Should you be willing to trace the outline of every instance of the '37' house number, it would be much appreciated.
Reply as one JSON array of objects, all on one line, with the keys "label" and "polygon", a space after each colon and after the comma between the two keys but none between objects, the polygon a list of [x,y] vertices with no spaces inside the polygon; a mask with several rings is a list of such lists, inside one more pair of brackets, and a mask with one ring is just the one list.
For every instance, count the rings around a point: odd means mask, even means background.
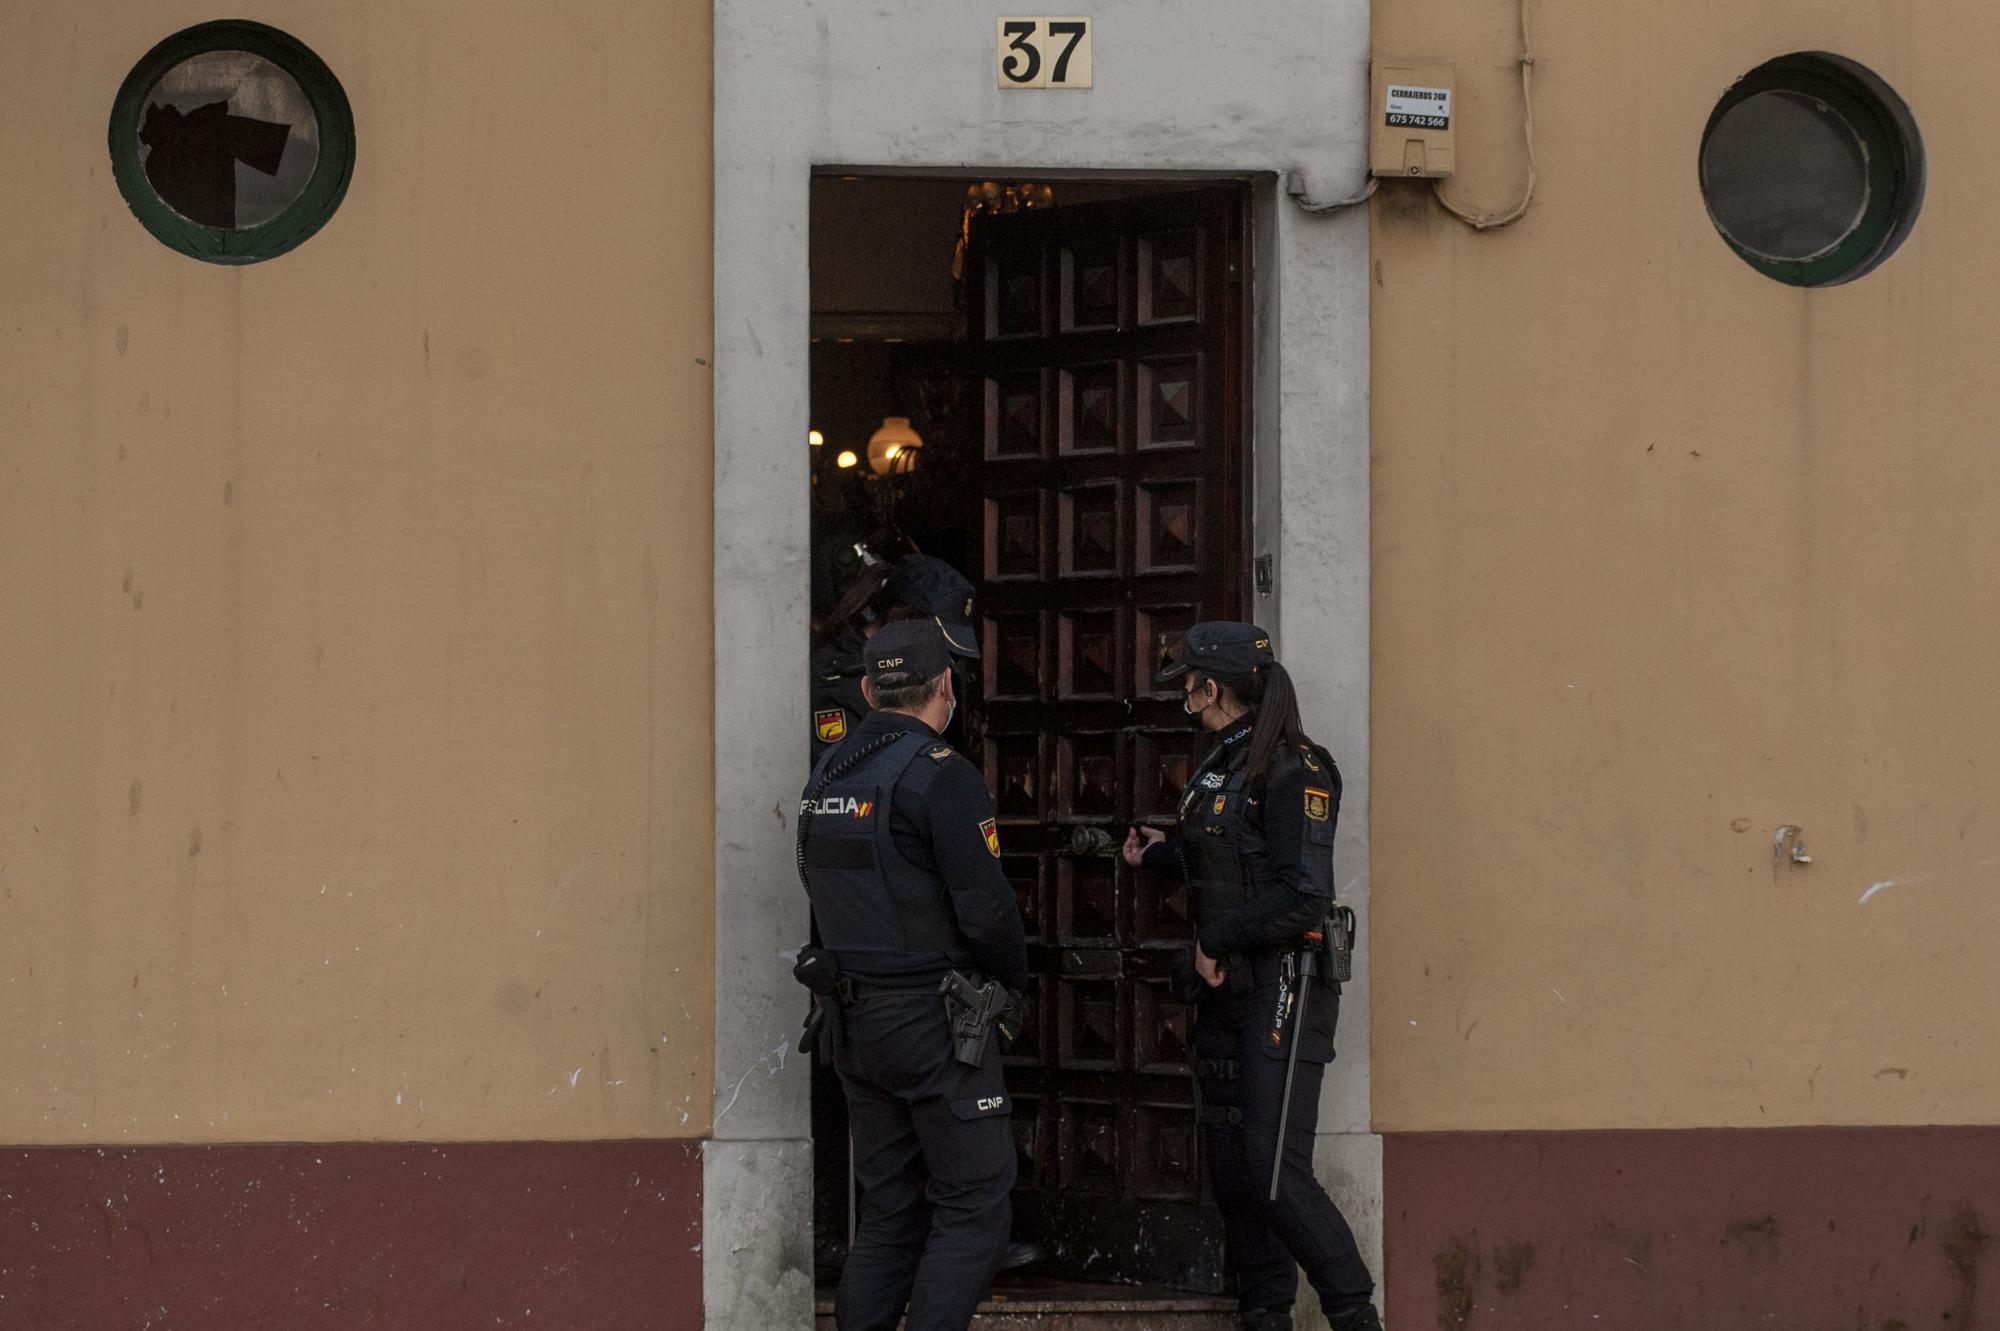
[{"label": "'37' house number", "polygon": [[1087,18],[1003,17],[998,20],[998,80],[1000,89],[1049,88],[1086,88],[1092,85],[1092,46],[1091,21]]}]

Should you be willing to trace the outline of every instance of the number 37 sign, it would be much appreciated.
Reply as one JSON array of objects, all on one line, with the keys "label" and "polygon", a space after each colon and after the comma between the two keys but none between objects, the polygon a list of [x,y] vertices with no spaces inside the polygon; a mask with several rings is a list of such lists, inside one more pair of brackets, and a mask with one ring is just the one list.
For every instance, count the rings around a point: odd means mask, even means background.
[{"label": "number 37 sign", "polygon": [[1000,89],[1053,88],[1089,88],[1092,83],[1092,44],[1091,21],[1086,18],[1004,17],[998,20],[998,80]]}]

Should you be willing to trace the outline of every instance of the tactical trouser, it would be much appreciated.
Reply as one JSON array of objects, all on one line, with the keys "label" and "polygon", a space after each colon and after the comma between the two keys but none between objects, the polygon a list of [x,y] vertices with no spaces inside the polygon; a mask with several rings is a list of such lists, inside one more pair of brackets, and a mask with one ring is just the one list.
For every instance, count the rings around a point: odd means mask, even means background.
[{"label": "tactical trouser", "polygon": [[977,1070],[956,1062],[942,1001],[933,986],[926,990],[863,989],[844,1007],[846,1043],[837,1065],[846,1092],[860,1202],[857,1230],[835,1300],[839,1331],[892,1331],[907,1310],[907,1331],[966,1331],[1008,1240],[1016,1157],[997,1041]]},{"label": "tactical trouser", "polygon": [[1238,1279],[1240,1307],[1247,1313],[1290,1308],[1296,1297],[1298,1270],[1303,1268],[1329,1319],[1369,1301],[1374,1287],[1348,1223],[1312,1174],[1312,1158],[1324,1064],[1316,1058],[1329,1057],[1338,997],[1331,984],[1321,982],[1310,1000],[1314,1020],[1297,1067],[1278,1200],[1267,1200],[1275,1157],[1290,1031],[1273,1044],[1282,963],[1275,953],[1234,960],[1233,984],[1200,995],[1195,1045],[1210,1176]]}]

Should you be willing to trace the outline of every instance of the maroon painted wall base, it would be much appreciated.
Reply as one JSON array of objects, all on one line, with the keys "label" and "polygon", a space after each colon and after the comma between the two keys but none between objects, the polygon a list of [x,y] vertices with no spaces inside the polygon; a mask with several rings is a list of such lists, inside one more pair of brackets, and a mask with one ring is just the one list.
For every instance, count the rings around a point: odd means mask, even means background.
[{"label": "maroon painted wall base", "polygon": [[1390,1316],[1397,1331],[1750,1331],[1976,1331],[2000,1327],[2000,1128],[1892,1128],[1650,1132],[1391,1135],[1385,1138],[1386,1257]]},{"label": "maroon painted wall base", "polygon": [[573,1143],[253,1145],[0,1150],[0,1328],[45,1331],[230,1331],[235,1328],[404,1328],[421,1331],[506,1327],[695,1330],[701,1326],[701,1167],[698,1141]]}]

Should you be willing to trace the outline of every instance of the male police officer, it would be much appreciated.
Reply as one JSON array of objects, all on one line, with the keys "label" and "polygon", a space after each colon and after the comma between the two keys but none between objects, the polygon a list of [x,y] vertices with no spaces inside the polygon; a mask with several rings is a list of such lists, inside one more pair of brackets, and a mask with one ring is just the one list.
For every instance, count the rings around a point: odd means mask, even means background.
[{"label": "male police officer", "polygon": [[[811,651],[811,699],[813,755],[815,762],[847,735],[868,709],[860,688],[868,639],[884,624],[907,618],[937,618],[959,640],[972,642],[970,623],[974,587],[951,565],[930,555],[908,554],[879,577],[864,572],[849,589],[858,597],[863,579],[879,585],[845,617],[827,627]],[[834,614],[845,608],[850,598],[844,595]]]},{"label": "male police officer", "polygon": [[1007,1242],[1016,1161],[997,1041],[987,1039],[1006,1000],[1028,980],[1025,937],[1012,888],[1002,873],[993,807],[977,768],[939,738],[956,707],[950,655],[977,655],[972,639],[932,618],[890,623],[868,641],[864,691],[873,709],[817,766],[801,804],[799,858],[812,906],[816,946],[801,954],[800,977],[838,1006],[838,1070],[846,1093],[861,1200],[858,1227],[838,1291],[835,1316],[841,1331],[891,1331],[908,1308],[907,1331],[965,1331]]}]

